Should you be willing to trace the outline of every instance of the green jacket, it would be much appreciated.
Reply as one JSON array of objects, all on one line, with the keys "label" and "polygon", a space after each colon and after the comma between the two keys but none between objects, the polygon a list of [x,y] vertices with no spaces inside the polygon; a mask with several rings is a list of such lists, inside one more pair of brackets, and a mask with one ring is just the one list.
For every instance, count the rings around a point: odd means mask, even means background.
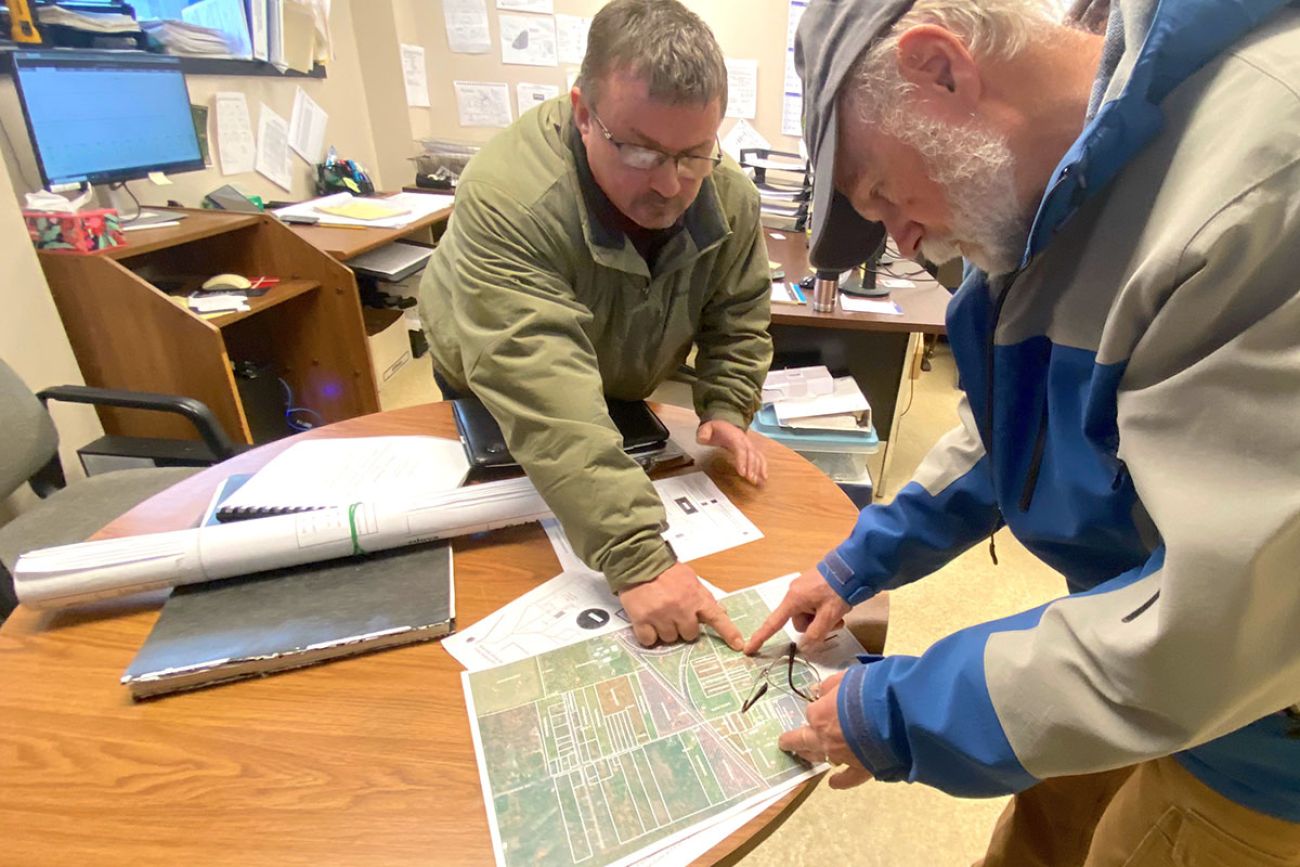
[{"label": "green jacket", "polygon": [[653,579],[677,560],[660,534],[666,525],[663,507],[645,472],[621,450],[621,440],[607,414],[603,396],[641,400],[676,371],[696,344],[694,403],[701,420],[722,419],[746,428],[760,403],[761,384],[771,361],[769,264],[760,225],[757,189],[729,159],[706,180],[677,233],[658,251],[651,269],[623,233],[599,216],[612,206],[591,178],[566,94],[529,112],[487,144],[472,161],[459,184],[453,217],[425,272],[421,287],[421,313],[436,368],[454,387],[475,393],[500,423],[507,445],[556,515],[579,556],[605,574],[615,590]]}]

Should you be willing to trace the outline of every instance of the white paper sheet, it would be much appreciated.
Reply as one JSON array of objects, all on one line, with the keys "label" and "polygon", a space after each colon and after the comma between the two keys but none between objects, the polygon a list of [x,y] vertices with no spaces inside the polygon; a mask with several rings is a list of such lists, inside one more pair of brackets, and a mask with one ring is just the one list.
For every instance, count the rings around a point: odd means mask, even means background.
[{"label": "white paper sheet", "polygon": [[454,81],[453,85],[457,101],[459,125],[463,127],[473,127],[477,126],[503,128],[508,127],[512,121],[508,86],[504,83],[496,82],[476,82]]},{"label": "white paper sheet", "polygon": [[[719,490],[714,482],[702,471],[685,475],[656,480],[653,484],[664,505],[668,526],[662,537],[671,544],[680,561],[688,562],[763,538],[761,531]],[[556,519],[548,519],[541,522],[564,570],[587,569],[572,547]]]},{"label": "white paper sheet", "polygon": [[401,44],[400,51],[407,105],[411,107],[430,107],[424,47],[415,45]]},{"label": "white paper sheet", "polygon": [[555,24],[553,17],[543,17],[500,14],[498,18],[501,35],[502,62],[508,64],[538,66],[557,66],[557,56]]},{"label": "white paper sheet", "polygon": [[328,122],[328,114],[299,86],[296,91],[290,122],[289,131],[290,145],[295,152],[310,164],[314,165],[322,161],[324,157],[325,140]]},{"label": "white paper sheet", "polygon": [[555,21],[558,59],[560,63],[567,64],[580,65],[585,57],[587,45],[587,40],[592,18],[562,14],[556,14]]},{"label": "white paper sheet", "polygon": [[784,83],[784,92],[798,94],[803,94],[802,81],[798,74],[794,58],[794,53],[792,49],[786,52],[785,62]]},{"label": "white paper sheet", "polygon": [[554,0],[497,0],[496,5],[498,9],[548,14],[554,13]]},{"label": "white paper sheet", "polygon": [[217,132],[217,151],[222,174],[229,175],[254,171],[257,151],[245,95],[239,92],[217,92],[214,97]]},{"label": "white paper sheet", "polygon": [[878,314],[883,315],[902,315],[902,309],[893,301],[877,299],[855,298],[841,293],[840,300],[841,307],[846,311]]},{"label": "white paper sheet", "polygon": [[756,115],[758,70],[758,61],[754,59],[736,59],[726,58],[725,62],[728,81],[728,101],[725,116],[746,119],[754,119]]},{"label": "white paper sheet", "polygon": [[517,112],[521,117],[525,112],[548,99],[558,96],[560,91],[559,87],[554,85],[527,83],[518,83],[516,87]]},{"label": "white paper sheet", "polygon": [[230,56],[242,59],[253,59],[253,47],[245,11],[244,0],[203,0],[181,9],[181,17],[184,22],[214,29],[221,31],[230,49]]},{"label": "white paper sheet", "polygon": [[260,108],[259,117],[256,171],[288,191],[292,191],[292,160],[289,145],[289,135],[288,122],[264,104]]},{"label": "white paper sheet", "polygon": [[807,0],[790,0],[788,11],[786,50],[792,50],[794,46],[798,25],[808,5]]},{"label": "white paper sheet", "polygon": [[739,163],[742,150],[752,148],[771,148],[770,142],[764,137],[750,124],[745,119],[740,119],[735,124],[721,140],[722,149]]},{"label": "white paper sheet", "polygon": [[444,21],[450,50],[455,53],[474,54],[488,53],[491,48],[488,13],[485,0],[443,0]]},{"label": "white paper sheet", "polygon": [[786,93],[783,98],[781,132],[786,135],[797,136],[802,136],[802,97],[797,94]]},{"label": "white paper sheet", "polygon": [[[790,0],[788,11],[783,93],[802,96],[803,90],[802,83],[797,73],[794,61],[794,43],[798,25],[807,7],[805,0]],[[784,115],[783,117],[783,132],[787,134],[799,134],[797,133],[788,133],[784,127]]]},{"label": "white paper sheet", "polygon": [[269,60],[268,14],[268,4],[263,0],[253,0],[248,5],[249,28],[253,55],[255,59],[265,61]]},{"label": "white paper sheet", "polygon": [[426,436],[391,436],[319,439],[299,442],[275,457],[225,501],[224,508],[274,508],[319,507],[366,500],[406,498],[413,486],[422,491],[448,491],[460,486],[470,468],[460,441]]},{"label": "white paper sheet", "polygon": [[816,394],[798,398],[779,399],[772,404],[779,424],[784,424],[790,420],[822,416],[865,413],[870,409],[869,404],[857,383],[851,376],[834,378],[834,391],[830,394]]},{"label": "white paper sheet", "polygon": [[[589,638],[626,628],[629,623],[621,604],[610,589],[603,575],[584,568],[564,571],[470,626],[443,640],[443,647],[468,670],[476,671],[527,658]],[[703,585],[717,598],[725,594],[706,580]]]}]

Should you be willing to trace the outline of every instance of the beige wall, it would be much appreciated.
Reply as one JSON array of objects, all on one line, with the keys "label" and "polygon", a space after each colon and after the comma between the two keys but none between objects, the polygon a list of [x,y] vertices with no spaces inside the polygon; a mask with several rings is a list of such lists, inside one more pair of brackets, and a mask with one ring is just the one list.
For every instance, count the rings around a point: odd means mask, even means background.
[{"label": "beige wall", "polygon": [[[451,53],[445,31],[441,0],[393,0],[402,41],[425,46],[428,71],[431,109],[410,109],[411,127],[415,138],[429,136],[467,142],[484,142],[498,130],[459,127],[452,81],[457,80],[507,82],[510,88],[512,112],[516,112],[515,85],[522,82],[554,85],[565,88],[567,67],[533,67],[501,64],[500,35],[494,0],[488,0],[492,49],[483,56]],[[685,0],[686,4],[712,27],[726,58],[758,60],[757,118],[750,122],[775,148],[796,151],[798,139],[780,134],[788,6],[787,0]],[[592,17],[604,4],[603,0],[554,0],[556,13]],[[726,118],[720,131],[725,134],[736,121]]]},{"label": "beige wall", "polygon": [[[360,161],[367,169],[376,169],[375,139],[354,30],[354,14],[377,0],[333,0],[331,18],[335,55],[325,79],[194,75],[186,76],[192,103],[211,106],[212,96],[219,91],[240,91],[246,95],[251,123],[255,131],[262,102],[289,121],[297,86],[301,88],[329,114],[326,143],[335,145],[340,155]],[[228,182],[247,193],[278,200],[300,200],[314,194],[313,168],[295,153],[291,156],[293,171],[293,190],[287,191],[255,172],[226,176],[221,173],[215,150],[216,138],[215,118],[209,117],[209,140],[213,165],[204,171],[177,174],[171,186],[159,187],[147,180],[131,182],[130,188],[144,204],[162,205],[171,198],[187,206],[198,206],[204,194]],[[8,137],[2,149],[18,192],[34,189],[40,181],[11,79],[0,81],[0,120]],[[403,176],[392,181],[399,185],[407,179]]]},{"label": "beige wall", "polygon": [[[15,201],[10,178],[5,166],[0,162],[0,286],[4,287],[3,313],[0,317],[0,357],[14,369],[34,392],[52,385],[83,384],[82,379]],[[63,463],[70,477],[80,473],[74,452],[77,447],[99,436],[102,430],[92,408],[54,403],[52,413],[61,439]],[[0,524],[35,499],[25,487],[8,500],[0,500]]]}]

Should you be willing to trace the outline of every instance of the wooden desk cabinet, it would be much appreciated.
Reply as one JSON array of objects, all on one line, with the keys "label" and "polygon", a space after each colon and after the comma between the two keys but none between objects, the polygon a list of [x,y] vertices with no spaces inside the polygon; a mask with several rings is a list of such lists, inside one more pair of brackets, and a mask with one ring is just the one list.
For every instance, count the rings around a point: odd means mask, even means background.
[{"label": "wooden desk cabinet", "polygon": [[[178,226],[129,232],[127,246],[85,255],[43,250],[38,256],[87,385],[177,394],[197,398],[209,406],[236,442],[253,442],[232,371],[232,360],[270,363],[293,390],[296,403],[332,422],[379,411],[379,400],[353,272],[269,216],[190,210]],[[203,319],[158,288],[161,283],[225,273],[279,277],[281,282],[262,296],[249,299],[250,310]],[[101,407],[100,417],[107,434],[191,438],[196,434],[185,420],[154,413]]]}]

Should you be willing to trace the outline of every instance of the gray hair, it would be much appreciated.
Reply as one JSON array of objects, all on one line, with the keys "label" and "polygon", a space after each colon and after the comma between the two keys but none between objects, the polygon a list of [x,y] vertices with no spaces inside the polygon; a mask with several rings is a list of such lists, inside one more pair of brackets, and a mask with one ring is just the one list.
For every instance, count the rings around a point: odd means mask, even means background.
[{"label": "gray hair", "polygon": [[926,24],[937,25],[961,37],[974,57],[1009,60],[1017,56],[1037,37],[1061,22],[1059,2],[1043,0],[919,0],[879,41],[856,61],[846,80],[841,96],[855,106],[863,120],[889,126],[896,122],[903,98],[915,88],[899,74],[897,59],[902,37],[908,30]]},{"label": "gray hair", "polygon": [[579,84],[589,105],[596,106],[602,87],[612,73],[628,72],[648,83],[650,98],[673,104],[706,105],[718,98],[725,111],[727,96],[727,76],[722,54],[712,31],[702,19],[676,0],[614,0],[597,13],[590,26],[587,50],[581,67]]}]

